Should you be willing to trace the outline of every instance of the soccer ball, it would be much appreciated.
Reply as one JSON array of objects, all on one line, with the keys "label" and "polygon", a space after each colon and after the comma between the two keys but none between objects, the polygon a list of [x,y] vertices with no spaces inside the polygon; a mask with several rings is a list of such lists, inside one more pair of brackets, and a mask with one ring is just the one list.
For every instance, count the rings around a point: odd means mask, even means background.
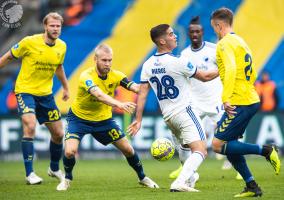
[{"label": "soccer ball", "polygon": [[174,154],[175,150],[174,146],[170,140],[165,138],[158,138],[152,143],[151,148],[151,154],[153,157],[155,159],[159,161],[165,161],[171,159]]}]

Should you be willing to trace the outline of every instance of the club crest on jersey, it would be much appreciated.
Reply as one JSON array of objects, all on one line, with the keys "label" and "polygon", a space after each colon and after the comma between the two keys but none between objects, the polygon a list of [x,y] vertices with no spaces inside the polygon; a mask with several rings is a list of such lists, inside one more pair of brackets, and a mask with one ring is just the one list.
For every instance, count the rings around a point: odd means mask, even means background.
[{"label": "club crest on jersey", "polygon": [[19,48],[19,44],[15,44],[13,47],[13,49],[18,49]]},{"label": "club crest on jersey", "polygon": [[189,62],[188,62],[187,66],[189,69],[193,69],[193,65]]},{"label": "club crest on jersey", "polygon": [[88,87],[93,85],[93,84],[92,80],[86,80],[85,84],[86,82],[86,86],[88,86]]},{"label": "club crest on jersey", "polygon": [[108,87],[111,88],[113,87],[113,84],[109,84]]},{"label": "club crest on jersey", "polygon": [[205,57],[204,60],[206,62],[208,62],[209,58],[207,57]]}]

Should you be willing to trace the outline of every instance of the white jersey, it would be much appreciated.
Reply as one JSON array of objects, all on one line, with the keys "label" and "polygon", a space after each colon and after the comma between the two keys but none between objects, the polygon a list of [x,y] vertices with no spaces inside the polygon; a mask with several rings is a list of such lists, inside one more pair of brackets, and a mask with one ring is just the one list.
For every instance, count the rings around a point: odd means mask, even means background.
[{"label": "white jersey", "polygon": [[[220,112],[222,108],[221,107],[222,103],[221,96],[223,87],[221,82],[220,77],[219,77],[207,82],[203,82],[193,78],[189,80],[191,86],[188,88],[190,92],[197,110],[199,110],[203,113],[207,113],[216,114]],[[207,71],[207,70],[218,69],[216,62],[216,45],[212,43],[208,42],[203,42],[202,46],[198,49],[192,49],[190,45],[182,51],[181,56],[189,59],[192,64],[198,68],[196,69]],[[202,118],[205,116],[199,116]]]},{"label": "white jersey", "polygon": [[170,54],[166,53],[167,54],[154,55],[149,58],[144,64],[142,68],[141,77],[141,83],[148,82],[151,86],[155,93],[159,103],[164,119],[167,120],[174,115],[186,109],[192,103],[191,94],[189,93],[189,89],[190,85],[188,79],[193,76],[196,72],[197,68],[190,63],[188,59],[174,56]]}]

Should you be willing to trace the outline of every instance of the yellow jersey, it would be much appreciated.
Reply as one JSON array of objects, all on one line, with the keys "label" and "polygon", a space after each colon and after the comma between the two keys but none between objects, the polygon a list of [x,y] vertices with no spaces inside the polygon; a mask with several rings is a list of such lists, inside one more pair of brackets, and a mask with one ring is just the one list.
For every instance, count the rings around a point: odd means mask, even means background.
[{"label": "yellow jersey", "polygon": [[260,101],[254,85],[256,78],[256,72],[253,63],[251,51],[248,46],[242,38],[233,33],[227,33],[217,44],[216,56],[216,60],[218,67],[220,76],[223,86],[222,99],[223,103],[228,102],[232,105],[248,105],[256,103]]},{"label": "yellow jersey", "polygon": [[27,93],[38,96],[43,96],[48,95],[52,93],[53,79],[54,74],[56,70],[59,65],[63,64],[66,51],[66,44],[61,40],[57,38],[55,45],[51,46],[47,45],[44,41],[44,34],[37,34],[32,36],[28,36],[24,38],[17,44],[12,47],[11,50],[13,57],[18,58],[22,57],[22,63],[21,68],[16,81],[15,88],[15,93]]},{"label": "yellow jersey", "polygon": [[111,70],[107,75],[106,79],[99,77],[95,67],[92,67],[82,72],[80,76],[79,81],[78,91],[74,101],[71,106],[71,109],[74,114],[80,118],[91,121],[100,121],[108,119],[112,117],[112,107],[104,103],[97,100],[94,96],[89,93],[90,88],[94,87],[98,87],[106,94],[114,98],[115,89],[119,86],[121,81],[127,76],[121,72],[115,70]]}]

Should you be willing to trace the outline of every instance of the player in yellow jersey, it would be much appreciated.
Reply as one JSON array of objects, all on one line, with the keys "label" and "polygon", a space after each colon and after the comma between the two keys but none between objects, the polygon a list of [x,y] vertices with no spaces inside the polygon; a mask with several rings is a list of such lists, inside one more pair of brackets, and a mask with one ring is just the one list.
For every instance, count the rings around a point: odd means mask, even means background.
[{"label": "player in yellow jersey", "polygon": [[267,145],[262,146],[238,141],[238,138],[242,137],[247,126],[250,120],[255,114],[259,107],[259,98],[255,89],[254,84],[256,77],[256,73],[253,62],[251,51],[243,39],[233,32],[233,12],[227,8],[220,8],[212,13],[211,18],[211,24],[220,41],[217,44],[216,61],[218,66],[220,77],[223,85],[222,100],[224,106],[225,112],[218,124],[217,130],[212,142],[212,146],[214,151],[225,155],[235,168],[241,175],[246,183],[245,189],[239,194],[235,195],[235,197],[253,197],[262,195],[261,189],[257,184],[248,167],[244,155],[251,154],[262,155],[270,162],[274,169],[276,174],[278,174],[280,170],[280,162],[275,146]]},{"label": "player in yellow jersey", "polygon": [[18,103],[18,109],[21,116],[23,127],[22,150],[26,173],[26,180],[28,184],[38,184],[42,182],[42,179],[34,173],[33,166],[34,148],[33,141],[35,136],[36,124],[36,119],[40,124],[44,123],[51,133],[50,148],[50,157],[51,161],[48,170],[48,174],[59,179],[63,178],[63,174],[59,168],[59,162],[61,158],[63,146],[62,141],[64,133],[61,119],[61,115],[55,103],[52,91],[54,73],[61,82],[63,87],[63,100],[67,100],[69,97],[68,85],[63,66],[64,58],[66,51],[66,44],[58,38],[61,32],[61,28],[63,23],[63,18],[57,13],[50,13],[44,17],[43,22],[45,33],[25,37],[17,44],[12,47],[4,56],[0,58],[0,68],[4,67],[8,62],[14,59],[22,58],[22,65],[16,81],[15,90]]},{"label": "player in yellow jersey", "polygon": [[113,144],[117,149],[121,151],[126,158],[128,163],[136,172],[139,179],[139,183],[147,187],[154,188],[158,188],[158,185],[149,178],[145,176],[141,162],[136,152],[126,138],[124,133],[112,118],[112,107],[117,107],[128,113],[132,113],[137,105],[132,102],[121,102],[113,98],[115,90],[119,85],[135,93],[139,93],[139,85],[127,79],[126,75],[121,72],[111,69],[112,59],[112,49],[103,43],[95,48],[95,66],[88,69],[82,73],[79,79],[78,93],[77,94],[75,100],[72,104],[67,117],[68,127],[65,136],[65,154],[63,158],[64,167],[66,175],[64,180],[57,186],[57,190],[62,191],[68,189],[73,178],[72,171],[75,164],[75,155],[78,150],[79,143],[85,134],[90,134],[99,142],[104,145]]}]

